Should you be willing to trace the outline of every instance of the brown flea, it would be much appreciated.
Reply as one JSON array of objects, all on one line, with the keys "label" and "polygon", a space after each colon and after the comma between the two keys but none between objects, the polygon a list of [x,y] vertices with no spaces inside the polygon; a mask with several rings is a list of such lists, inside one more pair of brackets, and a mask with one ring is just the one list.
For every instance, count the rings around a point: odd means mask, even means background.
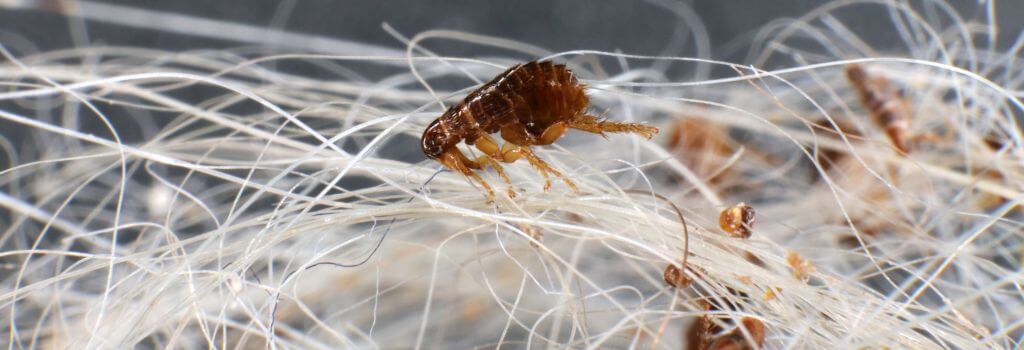
[{"label": "brown flea", "polygon": [[738,336],[732,333],[728,333],[715,337],[706,349],[713,350],[739,350],[754,349],[749,347],[745,339],[740,335]]},{"label": "brown flea", "polygon": [[749,317],[744,317],[741,321],[740,325],[730,332],[717,337],[709,344],[708,349],[717,350],[726,350],[759,349],[763,347],[765,335],[765,328],[763,322],[757,319]]},{"label": "brown flea", "polygon": [[663,275],[664,281],[669,285],[676,288],[687,288],[692,283],[692,279],[687,276],[681,269],[674,264],[670,264],[666,266]]},{"label": "brown flea", "polygon": [[741,324],[753,340],[755,340],[757,344],[757,347],[762,347],[763,345],[766,333],[764,323],[760,320],[755,318],[749,317],[745,317],[741,320]]},{"label": "brown flea", "polygon": [[882,76],[869,76],[865,70],[859,64],[848,64],[845,69],[848,80],[858,93],[862,105],[872,116],[876,124],[884,129],[892,144],[902,153],[908,153],[908,137],[911,114],[909,107],[898,91],[890,84],[889,80]]},{"label": "brown flea", "polygon": [[681,162],[702,178],[706,178],[709,183],[716,184],[728,181],[732,174],[727,170],[719,171],[721,167],[725,165],[725,161],[734,151],[727,129],[723,126],[701,118],[687,117],[674,122],[669,132],[667,147]]},{"label": "brown flea", "polygon": [[787,253],[786,259],[788,264],[793,271],[793,274],[797,279],[805,282],[809,280],[810,275],[809,274],[815,270],[814,266],[809,262],[805,260],[798,254],[795,252],[791,251]]},{"label": "brown flea", "polygon": [[521,223],[517,226],[533,240],[528,241],[532,247],[537,248],[539,247],[539,243],[537,243],[542,241],[543,236],[540,230],[532,226]]},{"label": "brown flea", "polygon": [[751,206],[741,203],[723,210],[720,215],[719,220],[720,227],[732,237],[737,238],[749,238],[752,233],[751,229],[755,221],[755,212]]},{"label": "brown flea", "polygon": [[[650,138],[658,132],[657,128],[639,124],[607,121],[586,113],[589,101],[583,86],[566,66],[548,61],[534,61],[511,67],[468,95],[463,101],[451,107],[425,129],[421,141],[422,150],[426,156],[478,182],[487,192],[488,201],[493,200],[493,190],[475,171],[491,165],[509,186],[509,196],[516,195],[499,162],[511,163],[523,157],[545,177],[545,191],[551,187],[549,175],[559,177],[570,187],[576,190],[574,183],[533,153],[531,146],[552,144],[570,128],[602,135],[609,133],[635,133]],[[477,147],[484,154],[475,160],[468,159],[456,146],[461,142]],[[489,134],[499,133],[505,144],[500,146]]]},{"label": "brown flea", "polygon": [[718,310],[706,301],[699,301],[698,304],[705,312],[696,318],[684,334],[684,340],[687,345],[686,349],[704,350],[708,349],[713,336],[722,331],[721,327],[711,321],[707,312],[713,310]]},{"label": "brown flea", "polygon": [[707,349],[710,344],[713,332],[713,324],[706,314],[696,318],[685,334],[686,343],[687,345],[685,349],[691,350],[689,349],[703,350]]},{"label": "brown flea", "polygon": [[[840,119],[835,119],[831,122],[825,119],[816,121],[813,126],[817,129],[822,131],[823,137],[834,140],[841,140],[841,136],[845,136],[849,142],[856,143],[861,137],[860,133],[851,125],[847,122]],[[843,163],[847,155],[846,150],[817,149],[816,159],[823,171],[828,172],[833,167]],[[812,169],[812,176],[816,181],[818,178],[817,169]]]}]

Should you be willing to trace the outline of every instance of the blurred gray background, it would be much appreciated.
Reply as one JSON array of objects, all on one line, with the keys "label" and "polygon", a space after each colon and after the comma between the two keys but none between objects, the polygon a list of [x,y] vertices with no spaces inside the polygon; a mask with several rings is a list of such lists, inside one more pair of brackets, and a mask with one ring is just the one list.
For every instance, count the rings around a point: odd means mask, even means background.
[{"label": "blurred gray background", "polygon": [[[587,49],[649,55],[695,55],[695,49],[681,13],[688,7],[707,27],[713,50],[712,58],[737,61],[746,57],[745,49],[754,31],[774,19],[802,16],[825,1],[789,0],[763,1],[739,0],[698,1],[694,0],[621,1],[601,0],[428,1],[402,0],[361,1],[297,0],[210,1],[206,0],[163,1],[111,0],[82,2],[51,0],[0,0],[0,41],[20,54],[88,44],[125,45],[170,49],[212,49],[251,46],[262,38],[249,38],[250,43],[118,25],[87,15],[85,20],[75,21],[61,15],[79,10],[108,11],[95,5],[110,5],[185,15],[258,27],[277,27],[293,32],[359,41],[402,50],[405,46],[381,29],[381,24],[386,22],[408,37],[428,29],[449,29],[502,37],[534,44],[552,51]],[[840,19],[858,34],[863,33],[873,46],[900,46],[899,37],[889,33],[891,26],[878,26],[878,22],[891,22],[890,16],[877,5],[861,4],[844,9]],[[1012,44],[1024,23],[1024,0],[996,2],[996,12],[1001,29],[1000,41],[1004,47]],[[977,0],[952,0],[948,5],[959,10],[965,19],[983,19],[986,2]],[[480,46],[461,44],[443,48],[442,54],[474,56]],[[932,5],[935,1],[908,1],[924,14],[941,12],[941,7]],[[115,14],[107,17],[126,18]]]},{"label": "blurred gray background", "polygon": [[[551,52],[586,49],[642,55],[699,57],[749,64],[750,44],[758,30],[767,24],[804,15],[828,2],[801,0],[754,1],[750,0],[653,0],[637,1],[581,0],[446,1],[378,0],[369,1],[289,0],[212,1],[204,0],[156,1],[111,0],[93,1],[53,0],[0,0],[0,42],[18,57],[46,51],[95,45],[141,47],[177,51],[205,49],[247,51],[249,57],[276,52],[354,54],[331,45],[347,42],[368,43],[371,48],[354,53],[364,55],[404,55],[406,45],[381,27],[384,22],[408,38],[427,30],[445,29],[505,38],[535,45]],[[884,6],[869,3],[843,7],[835,18],[878,52],[906,55],[906,44],[893,32],[892,15]],[[986,20],[986,1],[952,0],[947,8],[932,0],[906,2],[941,30],[952,25],[942,11],[954,8],[965,22]],[[1004,1],[994,4],[1000,29],[998,46],[1010,47],[1024,26],[1024,1]],[[469,57],[510,56],[512,52],[476,44],[434,39],[424,45],[440,55]],[[15,144],[22,144],[27,133],[18,132],[23,125],[0,120],[0,132]],[[694,65],[674,64],[661,67],[671,79],[692,79]],[[711,41],[703,54],[699,52],[692,33],[703,30]],[[278,69],[315,74],[322,72],[307,65],[293,65],[278,63]],[[181,98],[198,102],[208,97],[201,88],[181,92]],[[56,119],[58,110],[48,109],[30,113],[43,120]],[[81,124],[81,130],[106,135],[105,125]],[[374,80],[376,65],[359,66],[359,73]],[[270,27],[297,34],[293,38],[271,35]],[[124,130],[122,136],[134,141],[144,136],[133,130]],[[720,65],[712,75],[732,75],[736,73]],[[978,33],[975,47],[986,48],[988,40]],[[0,156],[0,170],[9,167],[10,160]],[[13,112],[26,112],[16,105],[1,104]],[[535,58],[522,54],[515,56],[524,60]],[[691,25],[698,20],[704,29]],[[312,36],[320,41],[303,41]],[[29,142],[27,147],[39,147]]]}]

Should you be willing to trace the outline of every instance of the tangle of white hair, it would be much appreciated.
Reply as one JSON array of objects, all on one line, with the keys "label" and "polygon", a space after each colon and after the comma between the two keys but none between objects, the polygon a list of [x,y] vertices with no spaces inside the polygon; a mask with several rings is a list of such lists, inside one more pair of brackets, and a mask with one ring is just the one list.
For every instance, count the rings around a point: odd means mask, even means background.
[{"label": "tangle of white hair", "polygon": [[[917,7],[901,1],[832,1],[798,18],[772,22],[753,36],[747,62],[711,60],[705,31],[690,9],[662,3],[690,25],[701,57],[644,56],[598,51],[549,52],[532,44],[456,31],[429,31],[407,38],[391,27],[384,29],[408,45],[404,51],[333,40],[328,53],[306,53],[287,45],[278,56],[239,50],[172,52],[144,48],[94,46],[24,55],[2,49],[0,104],[0,334],[13,348],[239,347],[304,348],[641,347],[679,349],[715,338],[771,348],[1018,348],[1024,336],[1024,212],[1024,138],[1021,134],[1021,41],[1000,50],[994,21],[969,20],[939,0]],[[608,118],[644,121],[663,130],[654,140],[573,134],[537,152],[579,185],[578,195],[561,185],[545,192],[543,178],[524,163],[506,167],[520,196],[487,203],[480,187],[424,158],[418,144],[423,128],[451,104],[510,64],[533,59],[565,61],[588,86],[595,110],[608,110]],[[909,151],[898,151],[843,71],[853,63],[892,85],[907,108]],[[905,47],[880,49],[840,18],[854,6],[882,11]],[[757,212],[750,239],[732,237],[719,227],[719,212],[743,201]],[[506,57],[448,57],[430,46],[440,41],[505,49]],[[690,284],[673,287],[665,283],[666,266],[677,266]],[[743,323],[744,317],[764,323],[764,339]],[[298,45],[302,35],[275,32],[277,40]],[[670,76],[668,67],[697,72],[695,79]],[[310,75],[278,68],[281,63],[309,66]],[[233,35],[244,36],[248,26],[223,25]],[[717,332],[693,331],[703,319]],[[480,172],[491,183],[500,184],[494,172]],[[176,22],[206,23],[178,15]]]}]

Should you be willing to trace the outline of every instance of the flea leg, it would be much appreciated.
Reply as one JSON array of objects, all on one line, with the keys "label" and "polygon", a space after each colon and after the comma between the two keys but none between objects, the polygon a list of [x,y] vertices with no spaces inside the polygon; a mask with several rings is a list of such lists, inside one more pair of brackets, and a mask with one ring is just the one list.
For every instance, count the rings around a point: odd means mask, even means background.
[{"label": "flea leg", "polygon": [[638,123],[624,123],[605,120],[601,120],[592,115],[580,115],[569,120],[567,127],[605,136],[605,133],[634,133],[639,134],[648,139],[652,138],[654,134],[658,133],[658,129],[654,127]]},{"label": "flea leg", "polygon": [[501,156],[502,156],[500,148],[496,141],[487,134],[482,133],[477,136],[473,142],[476,148],[478,149],[486,155],[490,156],[498,160],[502,160]]},{"label": "flea leg", "polygon": [[569,127],[566,122],[560,122],[549,126],[544,131],[541,135],[538,140],[538,144],[543,145],[548,145],[553,143],[559,138],[564,135],[567,131]]},{"label": "flea leg", "polygon": [[491,204],[494,200],[494,192],[490,185],[471,169],[479,169],[481,166],[465,157],[458,149],[453,148],[444,152],[438,160],[445,166],[464,175],[474,180],[482,186],[486,192],[487,202]]},{"label": "flea leg", "polygon": [[518,146],[518,152],[524,158],[545,177],[545,185],[544,189],[546,190],[550,189],[551,185],[550,179],[548,175],[550,173],[560,178],[570,187],[576,192],[579,192],[577,187],[573,182],[533,153],[529,147],[522,146]]},{"label": "flea leg", "polygon": [[503,152],[496,142],[488,134],[480,134],[474,142],[474,145],[485,155],[478,157],[476,162],[483,167],[490,166],[495,169],[498,174],[509,187],[508,192],[509,196],[514,198],[516,194],[510,179],[504,171],[503,167],[499,163],[499,161],[512,162],[505,160]]},{"label": "flea leg", "polygon": [[[545,190],[550,189],[551,183],[549,174],[553,174],[561,179],[577,193],[578,189],[574,183],[534,154],[529,147],[531,145],[542,145],[543,140],[530,134],[522,124],[510,124],[501,128],[501,137],[507,141],[503,146],[501,152],[503,161],[508,162],[514,161],[522,157],[527,159],[531,165],[541,173],[545,179]],[[565,132],[567,125],[562,123],[558,123],[549,127],[544,133],[552,142]]]},{"label": "flea leg", "polygon": [[497,160],[487,155],[483,155],[477,158],[477,162],[483,167],[490,166],[494,168],[498,174],[508,186],[507,194],[512,198],[516,197],[516,193],[514,189],[510,179],[504,171],[502,167]]},{"label": "flea leg", "polygon": [[456,149],[450,152],[454,153],[454,156],[458,158],[459,162],[463,164],[466,168],[471,169],[480,170],[484,168],[478,163],[472,160],[465,156],[462,152]]},{"label": "flea leg", "polygon": [[501,148],[501,152],[502,156],[501,158],[503,162],[509,163],[514,162],[519,159],[523,156],[523,152],[521,147],[510,142],[505,142]]},{"label": "flea leg", "polygon": [[525,126],[519,123],[513,123],[501,127],[500,132],[503,139],[508,142],[518,145],[529,146],[538,144],[539,140],[528,132]]}]

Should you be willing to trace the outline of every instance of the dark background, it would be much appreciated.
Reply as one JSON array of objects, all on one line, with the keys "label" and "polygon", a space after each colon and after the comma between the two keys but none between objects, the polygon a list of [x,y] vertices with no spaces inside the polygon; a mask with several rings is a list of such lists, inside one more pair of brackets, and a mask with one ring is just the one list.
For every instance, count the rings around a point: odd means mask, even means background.
[{"label": "dark background", "polygon": [[[751,34],[766,23],[779,18],[801,16],[826,2],[798,0],[635,1],[587,0],[424,1],[408,0],[340,1],[318,0],[279,1],[210,1],[206,0],[160,1],[105,0],[101,3],[182,14],[261,27],[273,25],[294,32],[346,39],[399,49],[405,47],[380,28],[385,21],[407,36],[429,29],[451,29],[527,42],[555,52],[576,49],[587,49],[651,55],[695,55],[686,24],[673,12],[681,6],[689,7],[702,20],[710,35],[714,58],[742,62]],[[69,29],[76,25],[58,12],[76,8],[75,3],[55,0],[14,0],[0,3],[23,3],[29,6],[20,8],[0,7],[0,41],[19,52],[57,49],[86,44],[125,45],[170,49],[228,48],[254,45],[260,38],[244,43],[170,33],[85,20],[86,37],[72,37]],[[877,4],[861,4],[844,8],[838,18],[876,48],[898,50],[901,43],[890,31],[888,14]],[[1020,32],[1024,19],[1024,1],[1001,1],[996,4],[1002,46],[1008,46]],[[959,10],[965,19],[984,19],[983,6],[976,0],[952,0],[949,5]],[[445,47],[442,53],[448,55],[473,56],[480,46],[463,44]],[[932,1],[910,1],[925,16],[930,10],[921,5]],[[681,50],[665,50],[671,44],[682,45]]]},{"label": "dark background", "polygon": [[[697,57],[752,64],[751,53],[763,50],[763,46],[750,47],[756,33],[767,24],[803,16],[828,2],[799,0],[758,1],[754,0],[655,0],[633,1],[592,0],[419,1],[413,0],[336,1],[322,0],[282,0],[219,1],[197,0],[157,1],[105,0],[101,1],[0,0],[0,43],[19,57],[46,51],[94,45],[143,47],[175,51],[210,49],[249,53],[249,58],[275,52],[362,55],[404,55],[406,45],[381,28],[385,22],[407,38],[427,30],[445,29],[509,39],[537,46],[550,53],[584,49],[642,55]],[[908,56],[907,44],[893,31],[891,12],[878,3],[848,5],[834,12],[837,20],[881,55]],[[443,56],[487,58],[492,55],[526,60],[537,58],[477,44],[438,39],[426,41],[424,46]],[[1012,45],[1024,25],[1024,1],[1003,1],[996,3],[1000,48]],[[277,40],[262,28],[275,28],[305,36],[316,36],[326,40],[364,43],[385,52],[332,50],[330,46]],[[933,0],[914,1],[908,4],[939,30],[949,30],[952,24]],[[976,0],[953,0],[950,4],[965,22],[983,23],[986,19],[985,6]],[[211,24],[242,24],[255,34],[233,40],[222,39],[229,33],[209,32]],[[671,80],[694,80],[694,65],[679,64],[659,67]],[[700,19],[710,39],[710,51],[699,54],[693,38],[693,19]],[[0,132],[17,146],[27,142],[19,124],[0,121]],[[181,28],[168,25],[173,17],[203,20],[209,25]],[[183,101],[201,101],[208,97],[200,87],[182,92]],[[357,72],[371,79],[380,75],[372,71],[381,67],[360,65]],[[79,130],[107,135],[105,125],[82,125]],[[130,129],[121,134],[134,142],[146,136]],[[977,32],[973,46],[984,49],[988,43],[984,36]],[[47,119],[56,118],[55,110],[26,114]],[[281,62],[276,68],[293,72],[310,66],[293,67]],[[718,66],[712,75],[735,75],[726,67]],[[127,9],[144,15],[123,15],[110,9]],[[793,62],[778,62],[761,68],[792,66]],[[9,160],[0,156],[0,170],[9,167]],[[17,112],[28,112],[6,104],[1,107]],[[132,20],[142,20],[134,25],[116,24]],[[464,80],[448,88],[465,88]],[[28,149],[39,146],[28,141]]]}]

